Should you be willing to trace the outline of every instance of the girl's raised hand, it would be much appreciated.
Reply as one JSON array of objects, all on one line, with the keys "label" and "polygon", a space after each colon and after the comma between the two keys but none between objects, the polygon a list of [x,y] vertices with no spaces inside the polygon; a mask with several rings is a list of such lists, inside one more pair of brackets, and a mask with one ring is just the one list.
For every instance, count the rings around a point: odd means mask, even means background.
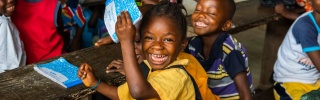
[{"label": "girl's raised hand", "polygon": [[123,11],[125,12],[121,12],[121,13],[117,18],[116,27],[115,25],[116,29],[116,33],[120,42],[133,42],[135,37],[136,30],[135,27],[132,22],[129,14],[127,11]]},{"label": "girl's raised hand", "polygon": [[78,71],[78,77],[81,79],[85,86],[90,87],[92,87],[98,83],[97,79],[96,78],[93,73],[92,68],[91,66],[85,63],[83,64],[81,64]]}]

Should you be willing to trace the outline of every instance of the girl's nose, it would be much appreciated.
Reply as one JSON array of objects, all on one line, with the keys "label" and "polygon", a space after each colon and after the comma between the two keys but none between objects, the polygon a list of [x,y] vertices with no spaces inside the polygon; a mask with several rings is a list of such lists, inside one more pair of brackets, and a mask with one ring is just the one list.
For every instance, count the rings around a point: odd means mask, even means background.
[{"label": "girl's nose", "polygon": [[152,47],[152,49],[159,50],[160,50],[164,49],[163,45],[161,41],[154,41]]}]

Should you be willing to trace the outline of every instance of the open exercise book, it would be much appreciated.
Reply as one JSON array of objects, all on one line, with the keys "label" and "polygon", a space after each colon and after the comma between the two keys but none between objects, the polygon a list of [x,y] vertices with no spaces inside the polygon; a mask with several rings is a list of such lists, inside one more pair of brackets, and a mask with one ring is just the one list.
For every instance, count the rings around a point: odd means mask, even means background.
[{"label": "open exercise book", "polygon": [[37,64],[34,66],[34,70],[38,72],[40,74],[48,78],[66,88],[69,88],[77,85],[82,83],[81,79],[77,77],[78,67],[75,66],[66,61],[63,57],[60,57],[60,58],[48,63],[42,64]]},{"label": "open exercise book", "polygon": [[106,3],[104,18],[104,21],[109,34],[112,39],[115,43],[118,43],[119,41],[115,32],[115,25],[117,20],[117,16],[123,11],[128,11],[131,17],[133,24],[135,24],[141,20],[142,19],[142,15],[136,4],[135,0],[107,0]]}]

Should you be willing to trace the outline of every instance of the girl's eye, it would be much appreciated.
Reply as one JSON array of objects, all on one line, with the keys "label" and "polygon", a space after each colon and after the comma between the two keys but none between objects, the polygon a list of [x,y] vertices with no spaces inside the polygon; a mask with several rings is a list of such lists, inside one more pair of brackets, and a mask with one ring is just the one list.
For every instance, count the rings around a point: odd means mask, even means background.
[{"label": "girl's eye", "polygon": [[143,39],[149,40],[153,40],[153,38],[149,36],[147,36]]}]

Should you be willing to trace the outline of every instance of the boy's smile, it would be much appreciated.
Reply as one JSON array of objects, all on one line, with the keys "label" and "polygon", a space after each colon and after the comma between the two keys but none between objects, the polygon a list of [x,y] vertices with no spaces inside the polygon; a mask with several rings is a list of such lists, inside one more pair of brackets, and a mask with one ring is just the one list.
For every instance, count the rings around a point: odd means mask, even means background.
[{"label": "boy's smile", "polygon": [[200,21],[196,21],[198,22],[195,22],[195,27],[200,28],[206,28],[208,25],[205,23]]},{"label": "boy's smile", "polygon": [[199,0],[195,10],[193,14],[192,15],[192,24],[194,28],[195,33],[199,35],[207,35],[207,33],[218,32],[220,32],[221,31],[223,26],[224,26],[225,15],[223,11],[221,11],[225,9],[222,6],[223,0]]},{"label": "boy's smile", "polygon": [[158,18],[151,18],[149,22],[143,30],[142,33],[143,35],[141,39],[142,41],[143,53],[145,56],[147,60],[154,70],[158,70],[163,69],[168,65],[174,61],[177,57],[181,49],[182,38],[182,33],[178,29],[175,23],[174,23],[166,17],[164,16],[156,17]]},{"label": "boy's smile", "polygon": [[5,0],[7,1],[5,7],[5,15],[7,16],[11,16],[12,14],[15,10],[15,8],[16,0]]}]

